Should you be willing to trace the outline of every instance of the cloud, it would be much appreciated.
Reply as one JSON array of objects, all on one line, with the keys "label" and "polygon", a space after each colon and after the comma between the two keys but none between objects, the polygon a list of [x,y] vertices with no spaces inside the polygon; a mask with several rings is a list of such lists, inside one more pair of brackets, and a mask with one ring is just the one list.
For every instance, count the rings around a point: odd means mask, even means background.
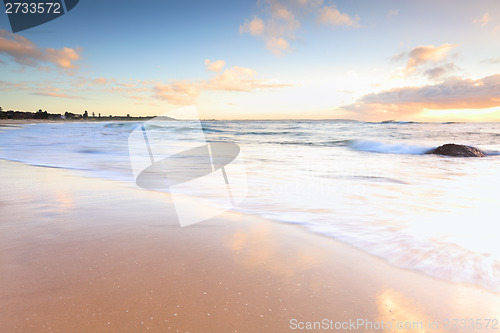
[{"label": "cloud", "polygon": [[10,33],[5,30],[0,30],[0,54],[4,54],[8,55],[13,58],[13,60],[23,65],[34,66],[43,59],[43,52],[33,43],[24,37],[23,36]]},{"label": "cloud", "polygon": [[85,98],[80,96],[68,95],[63,93],[51,92],[35,92],[30,94],[35,95],[37,95],[44,96],[62,98],[73,99],[87,99]]},{"label": "cloud", "polygon": [[205,64],[208,70],[216,72],[220,72],[225,65],[225,61],[221,60],[213,61],[212,63],[209,59],[205,59]]},{"label": "cloud", "polygon": [[157,84],[154,88],[155,97],[167,101],[172,104],[179,105],[183,105],[190,104],[194,103],[195,99],[199,94],[199,88],[197,83],[191,83],[187,81],[176,81],[169,84]]},{"label": "cloud", "polygon": [[346,13],[342,13],[333,5],[324,5],[322,0],[258,0],[257,4],[262,11],[262,17],[254,16],[252,20],[245,20],[243,24],[239,26],[239,32],[243,34],[247,33],[263,40],[268,50],[278,56],[282,55],[291,50],[291,42],[297,39],[296,33],[301,26],[301,22],[296,18],[299,17],[315,16],[318,23],[334,26],[338,26],[359,27],[359,17],[352,17]]},{"label": "cloud", "polygon": [[48,48],[45,51],[45,56],[46,60],[50,61],[58,67],[64,69],[75,69],[78,67],[72,62],[80,60],[80,56],[77,50],[70,48],[64,47],[63,49],[59,50]]},{"label": "cloud", "polygon": [[295,15],[289,7],[292,4],[285,4],[280,2],[276,0],[265,0],[269,6],[271,12],[271,16],[274,21],[273,23],[280,23],[284,29],[287,29],[284,33],[288,32],[292,33],[300,27],[300,22],[296,19]]},{"label": "cloud", "polygon": [[490,22],[491,18],[489,14],[489,13],[486,12],[481,18],[475,19],[474,18],[473,23],[478,24],[483,27],[487,25]]},{"label": "cloud", "polygon": [[103,77],[101,77],[94,79],[92,82],[93,84],[98,85],[105,85],[110,82],[109,81],[109,80]]},{"label": "cloud", "polygon": [[289,49],[290,46],[288,41],[281,37],[272,37],[267,40],[266,45],[267,49],[276,55],[282,55],[285,51]]},{"label": "cloud", "polygon": [[486,63],[495,64],[496,64],[500,63],[500,57],[496,58],[492,58],[486,59],[480,62]]},{"label": "cloud", "polygon": [[424,71],[424,75],[433,80],[436,80],[445,76],[453,72],[458,71],[461,69],[453,63],[447,63],[440,66],[433,67],[428,69]]},{"label": "cloud", "polygon": [[403,76],[406,76],[414,74],[422,74],[428,78],[435,79],[444,76],[449,73],[459,69],[454,63],[446,63],[449,56],[449,51],[456,47],[456,44],[446,43],[440,46],[429,45],[425,46],[418,46],[411,50],[411,52],[398,54],[392,57],[392,60],[397,61],[408,58],[406,66],[402,71]]},{"label": "cloud", "polygon": [[213,90],[238,91],[250,91],[255,89],[254,85],[251,83],[256,82],[248,79],[256,75],[255,71],[249,68],[235,66],[230,69],[226,69],[223,73],[217,76],[205,84],[205,88]]},{"label": "cloud", "polygon": [[261,89],[269,89],[289,87],[289,84],[278,83],[260,79],[254,79],[258,72],[250,68],[235,66],[225,70],[222,73],[207,81],[200,82],[200,87],[205,90],[252,92]]},{"label": "cloud", "polygon": [[387,17],[389,17],[398,16],[399,14],[399,10],[397,9],[393,9],[389,11],[387,15]]},{"label": "cloud", "polygon": [[464,109],[482,109],[500,106],[500,73],[490,76],[475,80],[455,77],[438,84],[419,87],[408,87],[398,88],[378,93],[366,95],[352,105],[343,106],[342,109],[368,115],[382,115],[387,116],[391,114],[400,116],[418,114],[426,109],[437,110]]},{"label": "cloud", "polygon": [[321,0],[297,0],[297,2],[300,6],[305,7],[315,8],[320,7],[323,3],[325,1]]},{"label": "cloud", "polygon": [[[85,97],[67,94],[64,89],[55,87],[52,86],[51,82],[44,81],[42,82],[33,81],[17,82],[0,81],[0,91],[26,91],[28,94],[35,95],[53,97],[59,98],[78,99],[87,99]],[[65,90],[71,92],[73,90]]]},{"label": "cloud", "polygon": [[23,90],[27,90],[31,89],[29,87],[30,83],[26,82],[19,82],[17,83],[0,80],[0,91],[4,91]]},{"label": "cloud", "polygon": [[330,6],[325,6],[320,9],[319,14],[317,19],[319,23],[337,26],[359,27],[358,21],[360,20],[358,16],[351,18],[348,14],[339,12],[336,8],[334,4]]},{"label": "cloud", "polygon": [[[66,70],[75,69],[78,67],[73,63],[80,59],[80,50],[66,47],[59,50],[51,48],[40,48],[23,36],[11,33],[4,30],[0,30],[0,55],[3,54],[8,56],[18,63],[25,66],[37,66],[41,63],[49,62],[53,64],[57,67]],[[39,68],[44,68],[44,66],[40,66]]]},{"label": "cloud", "polygon": [[290,44],[288,40],[296,39],[295,32],[300,26],[300,22],[296,18],[291,6],[290,8],[291,3],[286,4],[276,0],[263,0],[258,3],[263,7],[268,18],[265,23],[261,18],[256,16],[250,21],[246,20],[244,24],[239,27],[240,33],[248,33],[252,36],[262,38],[266,45],[267,49],[276,55],[281,55],[290,50]]},{"label": "cloud", "polygon": [[[208,91],[213,91],[252,92],[261,89],[274,89],[287,87],[291,85],[281,83],[271,82],[267,80],[255,79],[257,72],[251,68],[236,66],[224,70],[219,74],[208,80],[196,80],[192,81],[182,80],[173,81],[167,84],[158,83],[154,85],[153,90],[154,96],[159,99],[166,101],[172,104],[183,105],[194,103],[199,95],[203,92]],[[206,65],[215,64],[207,59],[205,62]],[[216,68],[222,70],[222,66]],[[225,64],[221,59],[220,61]]]},{"label": "cloud", "polygon": [[245,21],[244,25],[241,25],[239,29],[240,33],[249,33],[253,36],[258,36],[263,34],[265,29],[264,21],[256,16],[250,21]]},{"label": "cloud", "polygon": [[439,62],[447,58],[449,51],[457,46],[456,44],[450,44],[446,43],[438,47],[432,45],[428,46],[419,46],[413,49],[409,54],[409,59],[406,68],[406,72],[413,72],[417,67],[427,63],[434,62],[434,63]]}]

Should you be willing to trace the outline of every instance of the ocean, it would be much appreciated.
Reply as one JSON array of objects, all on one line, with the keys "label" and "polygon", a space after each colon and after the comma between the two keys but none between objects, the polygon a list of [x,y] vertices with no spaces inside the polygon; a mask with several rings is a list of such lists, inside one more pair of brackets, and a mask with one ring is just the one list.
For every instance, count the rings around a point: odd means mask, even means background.
[{"label": "ocean", "polygon": [[[382,259],[395,266],[416,271],[444,280],[469,283],[500,293],[500,247],[497,211],[500,204],[500,123],[460,123],[364,122],[340,120],[302,121],[278,121],[202,121],[204,135],[208,141],[237,143],[244,159],[248,186],[247,198],[234,209],[242,213],[256,215],[278,222],[294,224],[305,232],[317,233],[343,242]],[[142,124],[134,122],[58,122],[0,127],[0,158],[36,166],[69,169],[86,177],[104,178],[136,186],[129,159],[128,138],[131,132]],[[191,144],[195,135],[190,121],[173,121],[151,131],[175,145]],[[429,150],[445,143],[454,143],[475,146],[488,154],[483,158],[457,158],[425,154]]]}]

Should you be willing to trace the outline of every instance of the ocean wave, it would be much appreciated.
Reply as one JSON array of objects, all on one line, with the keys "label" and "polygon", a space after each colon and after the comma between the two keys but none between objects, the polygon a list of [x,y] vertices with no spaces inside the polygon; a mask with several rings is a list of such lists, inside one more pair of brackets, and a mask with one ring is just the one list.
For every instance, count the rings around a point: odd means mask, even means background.
[{"label": "ocean wave", "polygon": [[359,226],[340,223],[336,225],[311,223],[299,223],[315,233],[330,237],[351,245],[371,254],[377,256],[398,267],[420,271],[427,275],[437,278],[455,282],[470,283],[481,286],[500,293],[500,261],[491,255],[475,253],[457,244],[450,242],[430,240],[404,231],[396,231],[383,227],[377,227],[372,230],[367,230],[367,225]]},{"label": "ocean wave", "polygon": [[232,131],[222,130],[214,128],[203,127],[203,132],[210,133],[232,133]]},{"label": "ocean wave", "polygon": [[278,132],[279,131],[251,131],[249,132],[245,132],[235,133],[235,135],[255,135],[259,136],[276,135],[289,135],[300,136],[303,134],[299,132],[282,131]]},{"label": "ocean wave", "polygon": [[388,143],[380,141],[362,140],[349,140],[347,145],[351,148],[359,151],[380,153],[399,154],[406,154],[421,155],[437,147],[421,146],[412,145],[401,143]]},{"label": "ocean wave", "polygon": [[288,145],[296,145],[313,146],[318,146],[321,144],[312,142],[304,141],[274,141],[270,142],[266,142],[271,144]]},{"label": "ocean wave", "polygon": [[490,150],[487,150],[483,151],[484,154],[488,156],[496,156],[500,155],[500,151]]},{"label": "ocean wave", "polygon": [[384,120],[386,121],[376,122],[365,122],[368,124],[425,124],[426,122],[408,121],[404,121],[388,120]]},{"label": "ocean wave", "polygon": [[140,122],[113,122],[111,123],[107,123],[103,126],[106,128],[122,128],[131,129],[136,127],[139,123]]}]

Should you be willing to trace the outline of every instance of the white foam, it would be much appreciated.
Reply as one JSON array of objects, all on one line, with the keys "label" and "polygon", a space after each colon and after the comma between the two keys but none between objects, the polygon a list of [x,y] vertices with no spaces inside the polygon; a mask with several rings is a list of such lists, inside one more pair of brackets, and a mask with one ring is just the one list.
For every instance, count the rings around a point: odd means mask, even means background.
[{"label": "white foam", "polygon": [[351,140],[348,145],[349,146],[354,149],[367,152],[385,153],[398,154],[418,154],[416,155],[424,154],[428,151],[434,147],[428,147],[412,145],[401,143],[387,143],[379,141],[363,140]]}]

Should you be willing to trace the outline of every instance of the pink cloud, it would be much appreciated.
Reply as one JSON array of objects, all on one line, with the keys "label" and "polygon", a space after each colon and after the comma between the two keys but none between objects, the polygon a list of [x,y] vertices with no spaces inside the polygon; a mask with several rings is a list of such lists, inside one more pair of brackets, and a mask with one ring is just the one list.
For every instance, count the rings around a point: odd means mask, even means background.
[{"label": "pink cloud", "polygon": [[315,16],[317,23],[333,26],[359,27],[359,17],[340,12],[334,5],[325,5],[322,0],[258,0],[257,3],[262,10],[262,18],[258,16],[254,16],[252,20],[245,20],[239,28],[240,33],[246,33],[263,40],[267,49],[275,55],[280,56],[291,50],[291,42],[297,39],[296,33],[301,26],[301,22],[298,18],[303,19],[309,16]]},{"label": "pink cloud", "polygon": [[176,81],[170,84],[157,84],[154,88],[155,96],[160,99],[167,101],[172,104],[181,105],[189,104],[194,103],[195,99],[199,93],[199,88],[197,83],[191,83],[187,81]]},{"label": "pink cloud", "polygon": [[48,62],[53,64],[57,67],[66,70],[75,69],[78,67],[73,63],[80,59],[80,51],[82,50],[65,47],[59,50],[51,48],[41,48],[37,46],[32,42],[23,36],[11,33],[4,30],[0,30],[0,55],[3,54],[8,56],[18,63],[27,66],[39,66],[39,64]]},{"label": "pink cloud", "polygon": [[461,69],[452,62],[448,62],[450,57],[449,52],[458,45],[446,43],[439,46],[430,45],[418,46],[407,53],[399,53],[391,58],[396,61],[408,58],[406,66],[402,71],[402,76],[418,75],[422,75],[434,80],[439,79],[459,70]]},{"label": "pink cloud", "polygon": [[68,95],[63,93],[51,92],[36,92],[31,94],[35,95],[39,95],[44,96],[61,98],[74,99],[87,99],[85,98],[80,96]]},{"label": "pink cloud", "polygon": [[103,77],[99,77],[97,78],[92,81],[94,83],[92,84],[99,85],[105,85],[110,82],[109,81],[109,80]]},{"label": "pink cloud", "polygon": [[210,61],[210,59],[206,59],[205,62],[205,64],[208,70],[216,72],[220,72],[225,65],[225,61],[221,60],[214,61]]},{"label": "pink cloud", "polygon": [[481,18],[475,19],[474,18],[473,23],[474,23],[478,24],[483,27],[487,25],[490,22],[491,18],[490,14],[487,11]]},{"label": "pink cloud", "polygon": [[462,109],[482,109],[500,106],[500,73],[490,76],[475,80],[474,79],[450,78],[438,84],[428,85],[421,87],[406,87],[394,89],[364,96],[354,104],[341,107],[345,110],[367,115],[404,115],[420,113],[426,109],[439,110]]},{"label": "pink cloud", "polygon": [[241,28],[239,29],[240,33],[249,33],[253,36],[258,36],[263,34],[265,29],[265,26],[263,20],[256,16],[250,21],[245,21],[245,23],[239,27]]},{"label": "pink cloud", "polygon": [[322,24],[326,24],[336,26],[359,27],[358,20],[359,22],[359,17],[352,17],[345,13],[342,13],[333,5],[330,6],[325,6],[321,8],[318,17],[318,22]]},{"label": "pink cloud", "polygon": [[[174,81],[168,84],[163,84],[159,83],[155,84],[153,88],[154,96],[159,99],[166,101],[172,104],[183,105],[194,103],[199,95],[205,91],[231,91],[250,92],[262,89],[284,88],[290,85],[271,82],[264,80],[254,78],[257,74],[255,70],[246,67],[234,66],[223,71],[214,77],[208,80],[189,81],[185,80]],[[223,69],[219,65],[216,69]],[[213,64],[212,62],[208,61],[208,65]]]}]

